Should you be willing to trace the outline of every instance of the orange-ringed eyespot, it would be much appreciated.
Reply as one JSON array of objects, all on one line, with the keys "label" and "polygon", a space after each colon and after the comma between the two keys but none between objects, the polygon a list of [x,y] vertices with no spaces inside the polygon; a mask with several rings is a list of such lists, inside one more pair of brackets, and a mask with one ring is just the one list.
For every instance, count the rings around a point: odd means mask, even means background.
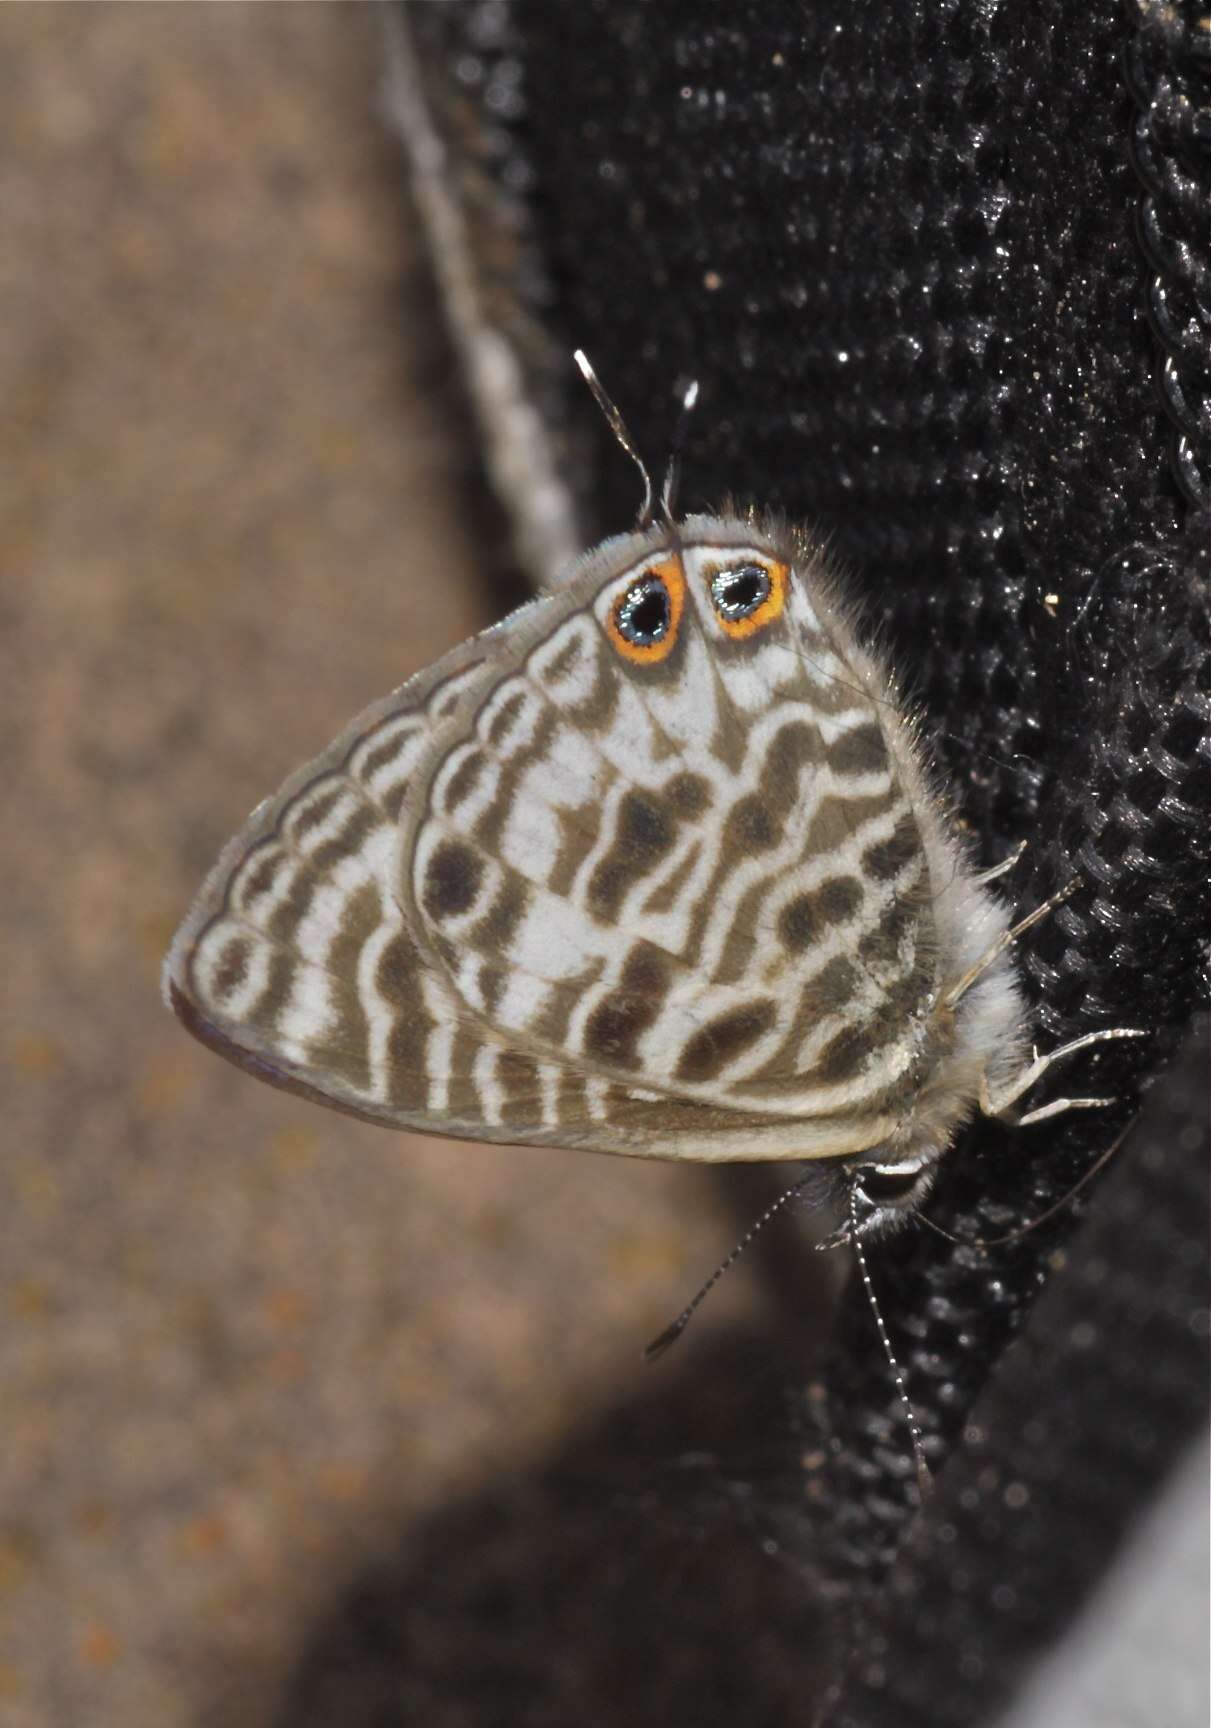
[{"label": "orange-ringed eyespot", "polygon": [[716,608],[725,619],[736,622],[746,619],[756,612],[770,596],[772,586],[769,572],[762,566],[752,562],[721,569],[711,579],[711,592]]},{"label": "orange-ringed eyespot", "polygon": [[684,576],[677,559],[671,558],[642,571],[614,598],[606,619],[607,631],[615,647],[624,658],[636,664],[653,664],[665,659],[676,643],[685,600]]},{"label": "orange-ringed eyespot", "polygon": [[667,636],[672,620],[672,607],[669,592],[663,580],[659,576],[647,575],[632,585],[616,606],[615,617],[619,633],[632,645],[641,648],[655,647]]}]

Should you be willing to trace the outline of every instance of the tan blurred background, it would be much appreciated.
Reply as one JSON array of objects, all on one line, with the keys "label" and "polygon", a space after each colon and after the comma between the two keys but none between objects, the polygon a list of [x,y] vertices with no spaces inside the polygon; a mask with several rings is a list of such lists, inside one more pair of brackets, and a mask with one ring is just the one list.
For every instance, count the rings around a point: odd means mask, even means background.
[{"label": "tan blurred background", "polygon": [[732,1278],[671,1368],[643,1369],[638,1352],[734,1239],[735,1227],[707,1173],[534,1151],[459,1147],[364,1129],[259,1086],[191,1043],[160,1007],[157,968],[173,927],[219,847],[253,804],[359,709],[493,616],[491,548],[456,376],[437,318],[398,152],[377,121],[374,20],[359,5],[7,6],[0,8],[0,619],[4,1017],[0,1253],[0,1721],[21,1728],[275,1722],[315,1624],[421,1515],[544,1457],[616,1400],[694,1374],[713,1333],[755,1310],[755,1286]]}]

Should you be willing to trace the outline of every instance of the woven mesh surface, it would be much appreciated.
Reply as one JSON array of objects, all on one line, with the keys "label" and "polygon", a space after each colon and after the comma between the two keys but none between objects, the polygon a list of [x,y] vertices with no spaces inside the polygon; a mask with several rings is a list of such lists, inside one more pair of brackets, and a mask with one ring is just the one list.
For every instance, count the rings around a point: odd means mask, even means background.
[{"label": "woven mesh surface", "polygon": [[[683,500],[692,507],[738,496],[819,524],[933,728],[936,759],[960,818],[989,864],[1026,838],[1030,853],[1011,881],[1023,912],[1077,875],[1074,896],[1026,939],[1022,959],[1044,1047],[1102,1026],[1143,1026],[1150,1039],[1078,1059],[1064,1089],[1115,1096],[1115,1108],[1027,1132],[973,1128],[950,1159],[930,1213],[956,1236],[993,1235],[1051,1206],[1132,1118],[1142,1081],[1161,1077],[1207,988],[1211,930],[1211,461],[1208,39],[1194,5],[1124,7],[1109,0],[931,0],[889,8],[847,0],[659,5],[583,0],[576,6],[417,8],[422,54],[485,103],[499,175],[525,164],[528,214],[542,240],[545,321],[556,344],[586,346],[646,451],[667,447],[678,375],[699,377],[704,401],[687,456]],[[860,1292],[850,1292],[831,1373],[786,1439],[788,1459],[822,1432],[834,1450],[810,1486],[767,1508],[783,1540],[849,1601],[870,1602],[894,1560],[915,1492],[902,1421]],[[871,1260],[935,1461],[944,1459],[1083,1211],[1083,1202],[989,1258],[916,1230],[880,1247]],[[634,507],[632,474],[602,439],[602,464],[582,477],[600,528],[619,526]],[[1174,1215],[1169,1252],[1201,1224]],[[1115,1431],[1117,1386],[1106,1381],[1106,1426]],[[1061,1594],[1040,1612],[1063,1619]]]}]

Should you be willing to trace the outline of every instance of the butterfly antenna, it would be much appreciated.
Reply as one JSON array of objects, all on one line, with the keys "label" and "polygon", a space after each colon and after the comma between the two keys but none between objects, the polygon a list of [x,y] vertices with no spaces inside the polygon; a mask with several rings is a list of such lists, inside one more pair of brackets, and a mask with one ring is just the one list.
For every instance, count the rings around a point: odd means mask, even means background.
[{"label": "butterfly antenna", "polygon": [[638,468],[643,481],[644,493],[638,519],[638,527],[643,528],[650,526],[654,513],[654,495],[650,474],[634,443],[618,408],[605,390],[583,350],[577,349],[574,353],[574,358],[616,440]]},{"label": "butterfly antenna", "polygon": [[669,524],[673,524],[677,490],[680,478],[681,459],[687,439],[690,420],[698,400],[699,390],[698,380],[691,380],[683,391],[680,410],[674,431],[669,458],[661,493],[660,508],[662,516]]},{"label": "butterfly antenna", "polygon": [[924,1451],[922,1434],[909,1398],[903,1374],[895,1355],[869,1273],[865,1252],[859,1235],[855,1186],[851,1185],[849,1191],[850,1241],[856,1257],[865,1291],[906,1418],[912,1442],[919,1491],[923,1500],[932,1491],[932,1477]]},{"label": "butterfly antenna", "polygon": [[810,1183],[818,1179],[817,1172],[809,1171],[795,1184],[783,1192],[760,1216],[702,1286],[692,1300],[676,1319],[644,1349],[644,1360],[653,1360],[664,1353],[680,1336],[705,1298],[768,1223],[796,1196]]}]

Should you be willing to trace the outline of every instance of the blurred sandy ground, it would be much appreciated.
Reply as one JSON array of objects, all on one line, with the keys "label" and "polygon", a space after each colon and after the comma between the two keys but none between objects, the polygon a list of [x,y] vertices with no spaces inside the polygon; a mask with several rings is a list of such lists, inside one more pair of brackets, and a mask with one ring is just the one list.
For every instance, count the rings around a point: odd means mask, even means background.
[{"label": "blurred sandy ground", "polygon": [[[436,319],[397,152],[376,121],[373,22],[359,6],[6,6],[0,9],[0,670],[3,680],[3,1197],[0,1220],[0,1721],[15,1728],[269,1722],[311,1627],[345,1585],[421,1513],[539,1455],[644,1376],[638,1347],[666,1321],[735,1232],[704,1172],[386,1136],[263,1089],[191,1043],[159,1006],[157,970],[172,928],[218,848],[253,804],[357,710],[493,615],[488,573],[500,554],[476,544],[475,477],[454,371]],[[742,1275],[723,1290],[688,1352],[756,1301]]]}]

